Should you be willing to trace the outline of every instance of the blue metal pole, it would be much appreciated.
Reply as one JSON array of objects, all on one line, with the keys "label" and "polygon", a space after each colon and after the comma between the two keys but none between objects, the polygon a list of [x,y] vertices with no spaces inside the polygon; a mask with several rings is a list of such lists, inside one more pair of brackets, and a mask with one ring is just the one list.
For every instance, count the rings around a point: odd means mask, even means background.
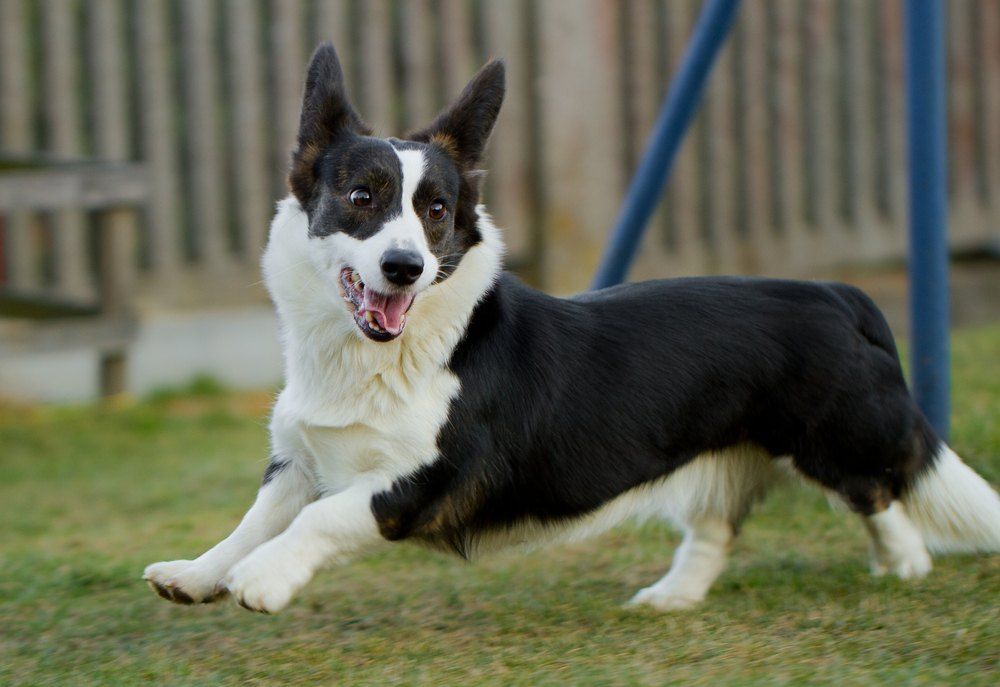
[{"label": "blue metal pole", "polygon": [[950,416],[949,310],[947,224],[948,217],[947,176],[945,17],[943,0],[907,0],[905,11],[907,138],[909,162],[909,214],[910,236],[909,259],[911,333],[911,382],[916,401],[930,423],[942,439],[948,438]]},{"label": "blue metal pole", "polygon": [[679,68],[654,126],[647,149],[631,184],[592,285],[595,289],[613,285],[623,281],[634,258],[643,232],[660,196],[674,159],[690,122],[694,115],[713,63],[733,23],[740,0],[706,0]]}]

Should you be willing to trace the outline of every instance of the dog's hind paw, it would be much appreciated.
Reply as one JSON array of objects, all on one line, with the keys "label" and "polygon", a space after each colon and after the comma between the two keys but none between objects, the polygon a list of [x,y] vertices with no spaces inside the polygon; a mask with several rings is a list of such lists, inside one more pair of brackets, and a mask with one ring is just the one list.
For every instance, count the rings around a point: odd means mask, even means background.
[{"label": "dog's hind paw", "polygon": [[225,589],[218,589],[218,576],[206,570],[195,561],[181,560],[155,563],[147,566],[142,577],[158,595],[173,602],[181,604],[209,603],[218,599],[225,594]]}]

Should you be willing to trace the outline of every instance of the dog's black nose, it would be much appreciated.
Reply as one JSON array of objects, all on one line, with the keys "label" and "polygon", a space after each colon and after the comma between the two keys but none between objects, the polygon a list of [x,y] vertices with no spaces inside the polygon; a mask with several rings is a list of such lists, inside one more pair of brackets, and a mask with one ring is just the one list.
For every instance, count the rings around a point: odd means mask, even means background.
[{"label": "dog's black nose", "polygon": [[396,285],[403,286],[412,284],[422,275],[424,264],[421,255],[415,251],[396,248],[386,251],[382,256],[380,265],[383,273],[388,280]]}]

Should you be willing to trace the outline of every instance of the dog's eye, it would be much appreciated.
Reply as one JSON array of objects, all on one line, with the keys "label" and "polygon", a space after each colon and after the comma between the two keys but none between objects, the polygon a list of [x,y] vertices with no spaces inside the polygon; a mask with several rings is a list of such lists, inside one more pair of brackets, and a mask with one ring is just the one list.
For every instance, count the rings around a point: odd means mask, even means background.
[{"label": "dog's eye", "polygon": [[443,202],[438,199],[430,204],[428,211],[428,216],[435,221],[440,221],[446,216],[447,210]]},{"label": "dog's eye", "polygon": [[349,198],[353,205],[360,207],[367,207],[371,205],[372,201],[372,194],[367,188],[357,188],[350,192]]}]

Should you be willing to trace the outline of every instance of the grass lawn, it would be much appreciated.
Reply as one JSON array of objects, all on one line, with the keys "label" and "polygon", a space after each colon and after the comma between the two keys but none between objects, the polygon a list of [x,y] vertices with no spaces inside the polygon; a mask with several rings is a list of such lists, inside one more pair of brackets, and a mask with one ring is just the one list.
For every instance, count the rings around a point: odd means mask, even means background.
[{"label": "grass lawn", "polygon": [[[321,574],[287,610],[273,617],[249,613],[231,603],[191,607],[174,606],[156,597],[139,578],[145,563],[194,556],[226,534],[250,503],[265,464],[268,395],[207,393],[203,390],[115,408],[0,408],[0,685],[449,684],[467,685],[686,684],[1000,684],[1000,556],[938,558],[931,577],[913,584],[868,576],[865,533],[857,518],[829,508],[818,490],[791,486],[776,490],[748,521],[727,569],[701,609],[668,615],[622,609],[623,601],[666,571],[677,536],[663,525],[627,526],[585,543],[530,554],[504,553],[473,564],[406,545]],[[1000,478],[1000,325],[959,332],[954,341],[954,447],[995,485]]]}]

